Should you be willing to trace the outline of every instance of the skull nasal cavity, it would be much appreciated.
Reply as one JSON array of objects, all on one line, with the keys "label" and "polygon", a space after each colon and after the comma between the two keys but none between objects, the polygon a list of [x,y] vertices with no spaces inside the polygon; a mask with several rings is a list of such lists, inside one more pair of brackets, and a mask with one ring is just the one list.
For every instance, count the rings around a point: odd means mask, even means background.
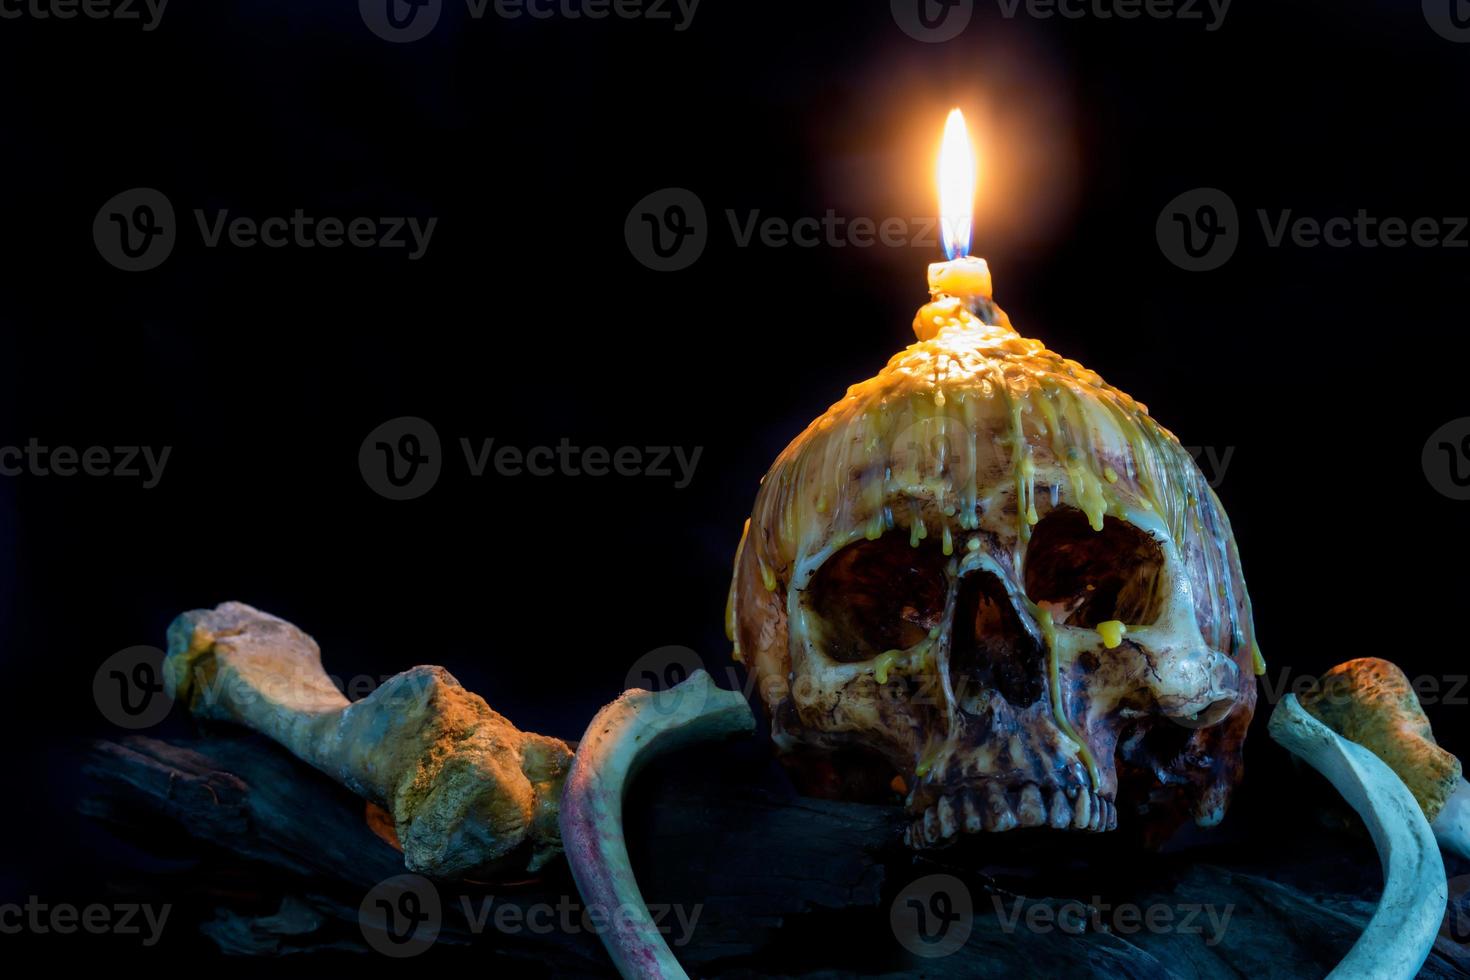
[{"label": "skull nasal cavity", "polygon": [[917,549],[910,544],[908,531],[848,545],[823,563],[807,589],[806,606],[819,617],[826,655],[843,662],[864,661],[890,650],[905,650],[923,641],[942,621],[948,585],[944,570],[947,561],[937,544],[924,540]]},{"label": "skull nasal cavity", "polygon": [[985,689],[997,690],[1007,701],[1018,707],[1028,706],[1040,698],[1044,690],[1043,653],[1041,643],[1026,630],[999,578],[988,572],[974,571],[961,581],[956,601],[951,658],[951,681],[962,705],[974,704],[974,695]]},{"label": "skull nasal cavity", "polygon": [[1100,531],[1094,531],[1082,511],[1064,507],[1048,514],[1034,529],[1025,557],[1025,589],[1030,600],[1050,610],[1056,623],[1091,628],[1104,621],[1117,620],[1130,625],[1150,625],[1158,618],[1163,604],[1158,582],[1164,565],[1162,549],[1149,534],[1128,522],[1107,516]]}]

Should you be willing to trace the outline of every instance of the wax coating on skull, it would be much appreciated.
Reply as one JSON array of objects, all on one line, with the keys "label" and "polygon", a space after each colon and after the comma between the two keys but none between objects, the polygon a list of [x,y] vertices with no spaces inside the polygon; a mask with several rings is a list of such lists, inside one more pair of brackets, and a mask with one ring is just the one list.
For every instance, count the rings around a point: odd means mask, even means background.
[{"label": "wax coating on skull", "polygon": [[860,799],[900,785],[913,822],[907,837],[916,848],[950,842],[961,834],[1029,827],[1099,831],[1116,827],[1121,805],[1164,834],[1189,817],[1206,826],[1220,821],[1241,770],[1241,747],[1254,707],[1260,662],[1240,560],[1225,512],[1187,451],[1139,403],[1085,368],[1016,333],[997,308],[982,322],[972,304],[941,295],[921,310],[914,325],[919,341],[894,357],[876,377],[856,385],[787,447],[764,478],[736,558],[726,625],[738,657],[752,671],[778,747],[806,792]]}]

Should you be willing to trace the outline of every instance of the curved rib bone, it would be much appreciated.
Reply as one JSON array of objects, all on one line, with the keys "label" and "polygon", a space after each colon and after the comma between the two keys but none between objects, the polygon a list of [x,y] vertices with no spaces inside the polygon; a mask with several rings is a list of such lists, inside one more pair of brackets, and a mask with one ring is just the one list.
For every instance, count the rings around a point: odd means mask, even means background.
[{"label": "curved rib bone", "polygon": [[668,691],[629,690],[597,713],[578,745],[563,792],[559,819],[565,852],[586,907],[601,909],[610,924],[601,937],[620,974],[630,980],[688,980],[686,975],[650,916],[633,875],[624,838],[622,811],[625,789],[638,768],[654,756],[692,742],[754,732],[755,720],[741,693],[720,690],[702,669]]},{"label": "curved rib bone", "polygon": [[1274,710],[1268,728],[1272,738],[1324,775],[1364,821],[1380,854],[1385,882],[1377,910],[1357,942],[1329,976],[1329,980],[1408,980],[1416,975],[1428,955],[1442,921],[1448,897],[1446,874],[1435,839],[1420,807],[1401,779],[1369,750],[1338,735],[1303,709],[1294,695],[1287,695]]}]

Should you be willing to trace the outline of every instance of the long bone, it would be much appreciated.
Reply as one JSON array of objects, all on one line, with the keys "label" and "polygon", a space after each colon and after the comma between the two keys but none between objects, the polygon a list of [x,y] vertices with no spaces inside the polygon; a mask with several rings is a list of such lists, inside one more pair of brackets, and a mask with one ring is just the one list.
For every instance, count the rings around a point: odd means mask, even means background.
[{"label": "long bone", "polygon": [[1271,737],[1326,777],[1363,820],[1379,851],[1385,882],[1379,905],[1361,937],[1329,976],[1331,980],[1408,980],[1416,975],[1429,954],[1442,921],[1448,898],[1448,886],[1442,859],[1421,807],[1404,783],[1385,763],[1365,748],[1337,734],[1303,708],[1294,695],[1288,694],[1275,709],[1267,726]]},{"label": "long bone", "polygon": [[1463,777],[1462,761],[1438,745],[1412,683],[1394,663],[1378,658],[1357,658],[1330,669],[1310,692],[1302,694],[1301,705],[1335,732],[1369,749],[1400,777],[1416,798],[1442,849],[1470,860],[1470,786]]},{"label": "long bone", "polygon": [[611,926],[602,933],[603,942],[621,975],[630,980],[687,980],[687,976],[647,911],[631,867],[624,837],[622,810],[626,788],[639,767],[654,756],[689,743],[754,732],[755,719],[742,694],[719,689],[702,669],[680,684],[664,691],[629,690],[597,713],[580,742],[563,792],[560,823],[568,861],[585,904],[607,914]]},{"label": "long bone", "polygon": [[200,718],[238,722],[274,739],[302,759],[392,813],[408,869],[443,877],[460,877],[479,872],[538,868],[561,851],[556,809],[561,785],[570,764],[571,750],[559,739],[521,732],[441,667],[420,666],[396,675],[363,700],[349,703],[323,670],[318,645],[294,625],[241,603],[181,614],[169,627],[164,687]]}]

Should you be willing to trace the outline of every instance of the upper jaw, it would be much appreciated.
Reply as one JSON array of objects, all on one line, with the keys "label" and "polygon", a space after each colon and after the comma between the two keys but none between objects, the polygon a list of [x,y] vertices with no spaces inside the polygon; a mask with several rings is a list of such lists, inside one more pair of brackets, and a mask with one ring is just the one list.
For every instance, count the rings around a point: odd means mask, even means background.
[{"label": "upper jaw", "polygon": [[917,850],[951,843],[962,834],[997,833],[1019,828],[1043,828],[1099,832],[1115,830],[1117,825],[1117,810],[1113,800],[1086,787],[1043,787],[1033,782],[1007,783],[988,781],[981,784],[964,786],[941,795],[929,806],[915,805],[909,810],[916,818],[904,834],[905,842]]}]

